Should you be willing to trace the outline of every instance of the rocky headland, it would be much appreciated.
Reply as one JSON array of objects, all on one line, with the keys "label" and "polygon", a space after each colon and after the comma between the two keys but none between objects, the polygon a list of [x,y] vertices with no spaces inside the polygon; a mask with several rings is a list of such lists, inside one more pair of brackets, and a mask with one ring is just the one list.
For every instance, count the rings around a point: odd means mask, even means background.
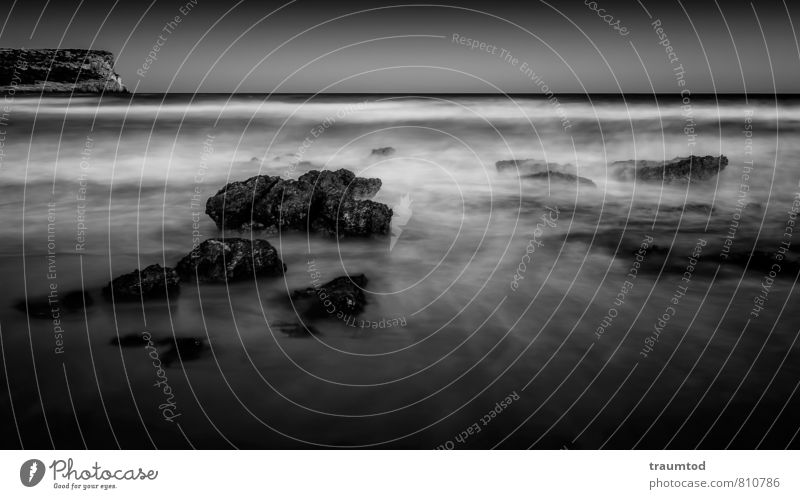
[{"label": "rocky headland", "polygon": [[114,70],[115,56],[110,52],[102,50],[72,49],[25,49],[4,48],[0,50],[0,93],[128,93],[120,77]]}]

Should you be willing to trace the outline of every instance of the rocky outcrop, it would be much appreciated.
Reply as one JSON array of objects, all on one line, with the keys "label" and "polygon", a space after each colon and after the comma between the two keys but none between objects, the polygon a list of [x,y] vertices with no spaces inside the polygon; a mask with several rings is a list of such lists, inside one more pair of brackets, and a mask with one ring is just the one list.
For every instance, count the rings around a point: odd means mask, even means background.
[{"label": "rocky outcrop", "polygon": [[574,173],[575,168],[570,164],[550,163],[533,159],[513,159],[509,160],[502,160],[495,163],[496,168],[498,172],[518,172],[521,174],[532,174],[548,172]]},{"label": "rocky outcrop", "polygon": [[354,173],[344,169],[336,171],[311,171],[294,180],[285,179],[278,176],[260,175],[241,182],[231,182],[206,201],[206,212],[220,228],[227,229],[311,230],[342,236],[364,236],[374,234],[389,234],[392,211],[387,205],[369,200],[381,187],[381,179],[356,177]]},{"label": "rocky outcrop", "polygon": [[388,156],[392,155],[397,151],[392,147],[379,147],[381,148],[372,149],[371,154],[373,156]]},{"label": "rocky outcrop", "polygon": [[224,239],[209,239],[201,243],[189,254],[180,260],[176,267],[178,275],[185,280],[197,279],[203,282],[222,282],[253,278],[253,276],[280,276],[285,272],[286,267],[279,257],[276,249],[268,242],[264,240],[252,240],[241,238],[228,238]]},{"label": "rocky outcrop", "polygon": [[70,49],[6,49],[0,49],[0,93],[21,92],[102,93],[127,92],[119,76],[114,70],[114,56],[111,52],[100,50]]},{"label": "rocky outcrop", "polygon": [[571,186],[582,185],[592,187],[596,187],[596,184],[590,179],[567,173],[555,172],[541,172],[520,176],[524,179],[535,180],[539,180],[556,184],[573,185]]},{"label": "rocky outcrop", "polygon": [[366,299],[363,289],[367,283],[367,277],[363,274],[338,277],[323,285],[294,291],[291,297],[293,301],[298,301],[303,313],[322,316],[326,315],[333,316],[343,316],[356,315],[362,312],[366,303]]},{"label": "rocky outcrop", "polygon": [[141,270],[134,270],[133,272],[116,277],[102,290],[105,297],[117,301],[136,301],[143,299],[163,298],[179,291],[180,278],[174,268],[162,267],[158,264],[153,264]]},{"label": "rocky outcrop", "polygon": [[614,176],[620,180],[634,180],[670,183],[684,183],[707,180],[714,177],[728,165],[728,159],[723,155],[717,156],[692,156],[686,157],[678,157],[670,161],[663,162],[642,160],[636,161],[632,160],[615,162],[611,165]]}]

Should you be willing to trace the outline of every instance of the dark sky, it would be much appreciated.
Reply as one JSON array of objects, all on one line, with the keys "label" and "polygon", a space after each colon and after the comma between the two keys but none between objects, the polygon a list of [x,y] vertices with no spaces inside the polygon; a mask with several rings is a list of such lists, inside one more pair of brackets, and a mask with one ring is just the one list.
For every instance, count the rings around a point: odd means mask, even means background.
[{"label": "dark sky", "polygon": [[[800,21],[800,5],[779,0],[754,2],[690,0],[597,1],[543,2],[534,1],[444,2],[438,5],[404,6],[400,3],[297,0],[293,2],[210,0],[101,1],[95,0],[4,0],[1,15],[4,23],[0,37],[2,47],[59,47],[107,49],[117,53],[117,70],[129,88],[142,92],[366,92],[493,92],[540,93],[542,84],[557,92],[679,92],[675,66],[683,63],[686,86],[691,92],[756,93],[795,93],[800,89],[800,57],[791,23]],[[452,42],[454,32],[498,48],[493,55]],[[672,64],[651,23],[659,19],[678,61]],[[160,35],[163,45],[144,76],[137,74]],[[171,34],[161,29],[177,15],[182,19]],[[502,48],[518,60],[516,64],[502,60]],[[531,68],[540,80],[532,81],[523,64]],[[628,29],[625,37],[608,23]],[[603,10],[606,21],[592,7]]]}]

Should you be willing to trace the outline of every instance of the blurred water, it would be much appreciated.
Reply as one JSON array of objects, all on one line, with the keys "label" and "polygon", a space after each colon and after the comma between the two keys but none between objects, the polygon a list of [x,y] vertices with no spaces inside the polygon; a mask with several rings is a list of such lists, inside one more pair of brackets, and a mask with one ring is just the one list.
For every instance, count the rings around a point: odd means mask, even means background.
[{"label": "blurred water", "polygon": [[[740,215],[731,251],[746,256],[754,248],[772,255],[781,244],[797,186],[799,100],[694,98],[696,144],[690,147],[678,99],[561,98],[569,129],[549,102],[532,98],[355,96],[303,97],[151,95],[133,98],[15,98],[3,127],[0,244],[0,268],[5,284],[0,313],[7,392],[1,396],[7,446],[77,447],[291,447],[311,445],[434,447],[452,439],[515,390],[521,399],[460,447],[721,447],[787,446],[796,430],[797,334],[800,316],[790,300],[797,268],[784,264],[757,319],[749,316],[766,272],[761,266],[719,265],[724,238]],[[203,211],[205,200],[227,182],[265,173],[295,178],[309,169],[348,169],[384,182],[376,200],[394,206],[401,234],[390,250],[390,238],[342,240],[288,233],[264,236],[278,248],[289,269],[285,278],[221,285],[184,284],[180,296],[169,303],[110,304],[98,292],[113,276],[155,263],[173,265],[191,249],[193,239],[220,235]],[[297,317],[286,291],[310,286],[309,261],[328,279],[348,273],[366,273],[369,304],[358,321],[404,323],[395,327],[361,327],[331,319],[308,322],[322,334],[305,338],[287,337],[274,325],[308,320]],[[615,181],[610,163],[630,159],[660,160],[691,154],[725,154],[731,162],[719,177],[692,187]],[[180,410],[179,425],[163,420],[153,366],[143,349],[110,345],[112,338],[145,331],[163,337],[204,337],[211,348],[197,359],[176,362],[166,370]],[[58,353],[52,320],[28,317],[12,307],[20,298],[45,296],[55,284],[58,293],[87,288],[96,301],[86,312],[63,315],[63,353]],[[597,183],[595,188],[542,183],[495,171],[495,161],[516,158],[558,163]],[[639,352],[676,291],[698,237],[708,241],[684,297],[646,359]],[[655,246],[621,306],[613,306],[642,240],[651,237]],[[557,207],[557,221],[534,234],[538,221]],[[601,336],[594,333],[612,307],[619,313]],[[532,238],[540,242],[523,271],[518,267]],[[746,207],[737,212],[738,190],[747,183]],[[372,148],[395,147],[393,156],[371,155]]]}]

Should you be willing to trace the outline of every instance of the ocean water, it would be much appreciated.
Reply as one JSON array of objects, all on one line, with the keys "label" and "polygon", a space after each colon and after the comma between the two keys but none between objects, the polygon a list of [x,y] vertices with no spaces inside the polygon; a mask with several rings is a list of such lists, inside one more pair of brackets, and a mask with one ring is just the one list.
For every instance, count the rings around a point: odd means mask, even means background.
[{"label": "ocean water", "polygon": [[[0,123],[1,192],[0,264],[4,285],[0,306],[3,439],[5,447],[108,448],[289,448],[293,447],[508,448],[797,448],[800,314],[796,306],[797,236],[793,239],[800,175],[800,100],[754,97],[693,97],[688,104],[676,98],[562,97],[555,101],[532,97],[390,96],[138,95],[134,97],[16,97],[8,101]],[[255,234],[276,246],[288,268],[286,276],[217,285],[184,283],[180,295],[167,301],[111,304],[99,292],[112,277],[155,263],[174,265],[197,241],[221,235],[204,210],[205,200],[228,182],[265,174],[296,178],[309,169],[341,169],[383,180],[376,200],[394,206],[393,236],[341,240],[305,233]],[[289,293],[309,286],[316,271],[324,281],[343,275],[365,273],[368,304],[362,315],[344,319],[299,317]],[[690,155],[725,155],[730,163],[718,177],[689,185],[617,181],[613,161],[670,159]],[[592,180],[595,187],[521,178],[515,171],[497,172],[495,161],[532,158]],[[34,318],[14,307],[27,296],[30,305],[85,289],[92,304]],[[154,354],[140,344],[118,346],[114,339],[143,336],[163,341]],[[200,350],[169,351],[167,340],[191,337],[203,342]],[[312,326],[317,335],[286,335],[287,324]],[[394,147],[394,155],[370,154],[380,147]]]}]

